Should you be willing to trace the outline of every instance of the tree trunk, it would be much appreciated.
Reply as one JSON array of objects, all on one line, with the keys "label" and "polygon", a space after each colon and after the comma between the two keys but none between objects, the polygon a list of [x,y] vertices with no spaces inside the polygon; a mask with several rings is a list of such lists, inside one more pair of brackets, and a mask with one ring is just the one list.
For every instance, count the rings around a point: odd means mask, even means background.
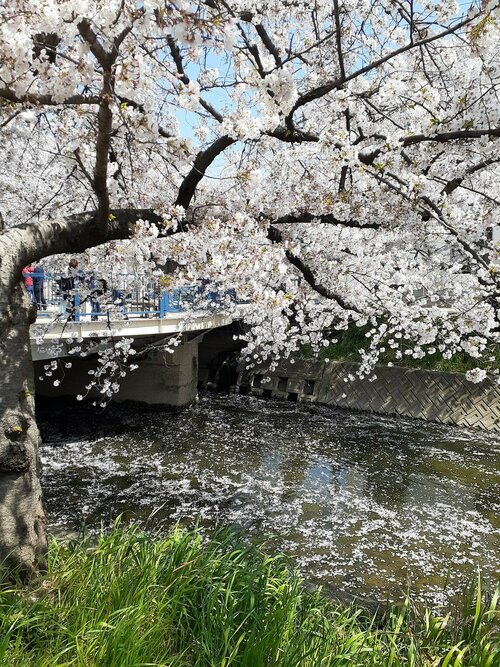
[{"label": "tree trunk", "polygon": [[[157,223],[161,220],[153,210],[121,209],[112,211],[113,215],[107,225],[98,225],[96,211],[6,228],[0,232],[0,569],[9,574],[19,570],[25,578],[44,565],[47,546],[45,526],[46,522],[40,482],[40,464],[38,450],[40,439],[34,412],[34,384],[29,335],[29,327],[36,315],[29,302],[28,295],[20,281],[22,268],[33,261],[56,253],[79,252],[109,240],[130,237],[138,219]],[[172,229],[167,229],[166,236],[176,232]]]},{"label": "tree trunk", "polygon": [[34,317],[34,313],[23,286],[19,281],[13,290],[3,289],[0,285],[0,306],[1,310],[0,329],[0,569],[11,573],[19,570],[24,578],[44,564],[47,545],[45,527],[45,514],[39,477],[40,465],[38,450],[40,439],[34,412],[34,383],[29,336],[29,326]]}]

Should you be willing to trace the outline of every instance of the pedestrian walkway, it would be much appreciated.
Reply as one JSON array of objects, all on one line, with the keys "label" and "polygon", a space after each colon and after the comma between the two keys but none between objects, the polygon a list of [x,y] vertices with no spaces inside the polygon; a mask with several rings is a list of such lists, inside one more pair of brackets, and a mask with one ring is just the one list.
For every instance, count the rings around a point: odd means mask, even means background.
[{"label": "pedestrian walkway", "polygon": [[37,302],[38,313],[37,320],[84,321],[98,321],[144,319],[163,318],[173,313],[181,313],[196,307],[196,301],[203,301],[206,309],[213,312],[219,309],[224,297],[234,300],[235,296],[231,291],[219,292],[216,287],[204,284],[171,288],[167,287],[157,278],[130,273],[121,274],[112,281],[92,278],[75,280],[73,289],[64,289],[63,279],[57,274],[46,273],[44,277],[43,290],[39,290]]}]

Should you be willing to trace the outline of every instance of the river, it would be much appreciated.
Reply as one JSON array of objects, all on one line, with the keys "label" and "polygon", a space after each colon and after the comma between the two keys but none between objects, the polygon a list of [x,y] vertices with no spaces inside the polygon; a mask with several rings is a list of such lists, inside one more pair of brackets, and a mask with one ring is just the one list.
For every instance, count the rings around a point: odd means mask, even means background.
[{"label": "river", "polygon": [[202,393],[199,403],[176,414],[139,407],[111,406],[101,413],[88,406],[49,401],[41,405],[43,481],[51,528],[54,533],[76,530],[83,521],[91,528],[110,525],[117,515],[146,524],[159,529],[177,521],[189,527],[197,522],[206,531],[219,524],[231,524],[247,538],[264,540],[266,550],[287,552],[308,581],[336,594],[379,600],[400,599],[408,588],[422,601],[445,604],[480,567],[485,584],[492,586],[496,575],[500,542],[500,439],[497,435],[411,420],[358,414],[322,407],[242,396]]}]

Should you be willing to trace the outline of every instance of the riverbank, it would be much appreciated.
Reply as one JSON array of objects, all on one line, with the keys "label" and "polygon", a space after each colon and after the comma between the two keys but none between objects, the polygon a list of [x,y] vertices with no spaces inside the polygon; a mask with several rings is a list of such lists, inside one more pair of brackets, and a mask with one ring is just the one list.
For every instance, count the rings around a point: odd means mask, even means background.
[{"label": "riverbank", "polygon": [[0,664],[6,667],[129,667],[143,665],[242,667],[311,667],[341,665],[371,666],[412,665],[493,667],[500,656],[498,637],[495,628],[497,598],[487,600],[478,587],[466,596],[460,609],[437,613],[406,601],[402,606],[377,610],[376,615],[356,606],[330,602],[319,593],[308,593],[300,577],[282,556],[269,557],[255,546],[243,546],[229,531],[219,531],[205,544],[197,531],[172,530],[165,536],[150,536],[134,528],[116,528],[91,544],[88,540],[67,544],[53,543],[50,548],[48,572],[28,588],[20,586],[0,589]]}]

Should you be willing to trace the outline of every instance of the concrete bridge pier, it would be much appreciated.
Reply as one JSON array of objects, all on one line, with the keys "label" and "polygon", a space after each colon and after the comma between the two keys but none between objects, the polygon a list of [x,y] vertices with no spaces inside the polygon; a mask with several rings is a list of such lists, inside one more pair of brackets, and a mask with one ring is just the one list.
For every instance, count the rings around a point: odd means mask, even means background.
[{"label": "concrete bridge pier", "polygon": [[[198,372],[198,342],[202,336],[198,335],[196,340],[186,340],[171,353],[158,349],[152,349],[142,357],[139,349],[137,360],[130,359],[139,366],[121,379],[119,392],[113,397],[113,401],[120,403],[127,401],[167,407],[180,407],[191,404],[197,396]],[[97,368],[97,358],[71,357],[72,367],[66,374],[59,386],[55,387],[53,381],[60,378],[56,373],[40,382],[39,377],[44,375],[45,360],[35,362],[36,393],[42,396],[55,397],[86,395],[85,385],[89,384],[92,377],[88,371]],[[88,397],[98,399],[103,397],[98,390],[92,390]]]},{"label": "concrete bridge pier", "polygon": [[130,372],[122,379],[121,388],[114,400],[117,402],[132,401],[145,403],[149,405],[161,405],[175,407],[180,407],[188,405],[194,401],[197,395],[198,373],[198,341],[186,341],[171,353],[161,350],[152,350],[144,357],[137,361],[138,368]]}]

